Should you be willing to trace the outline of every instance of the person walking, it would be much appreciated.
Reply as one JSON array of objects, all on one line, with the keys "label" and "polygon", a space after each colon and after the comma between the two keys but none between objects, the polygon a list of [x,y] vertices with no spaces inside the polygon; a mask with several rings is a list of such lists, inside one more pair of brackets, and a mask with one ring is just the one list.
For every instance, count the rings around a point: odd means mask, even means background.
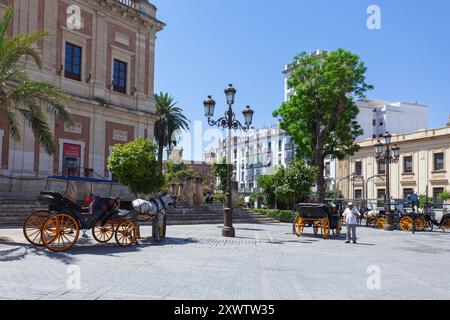
[{"label": "person walking", "polygon": [[343,217],[347,225],[347,236],[345,244],[346,243],[350,243],[351,239],[355,245],[357,243],[356,232],[357,222],[357,218],[361,216],[360,212],[354,206],[352,202],[349,202],[348,205],[347,209],[343,212]]}]

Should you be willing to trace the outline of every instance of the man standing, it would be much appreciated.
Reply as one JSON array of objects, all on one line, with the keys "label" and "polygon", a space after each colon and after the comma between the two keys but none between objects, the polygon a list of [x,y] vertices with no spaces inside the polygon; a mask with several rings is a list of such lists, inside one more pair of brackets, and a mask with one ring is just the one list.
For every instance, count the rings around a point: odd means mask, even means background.
[{"label": "man standing", "polygon": [[352,202],[348,202],[348,208],[344,211],[343,216],[347,225],[347,239],[345,243],[349,243],[352,239],[355,244],[357,239],[356,234],[357,218],[361,216],[360,212],[354,207]]}]

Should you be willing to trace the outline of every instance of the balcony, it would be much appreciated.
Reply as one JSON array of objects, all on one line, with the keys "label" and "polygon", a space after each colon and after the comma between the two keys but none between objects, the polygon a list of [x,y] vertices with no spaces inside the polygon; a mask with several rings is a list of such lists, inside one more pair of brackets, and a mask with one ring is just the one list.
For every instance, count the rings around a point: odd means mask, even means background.
[{"label": "balcony", "polygon": [[286,145],[285,143],[285,150],[290,150],[295,149],[295,145],[291,143],[287,143]]},{"label": "balcony", "polygon": [[[153,5],[147,0],[115,0],[113,1],[119,3],[122,5],[128,7],[146,14],[147,15],[154,18],[156,17],[156,7]],[[110,2],[112,1],[104,0],[106,2]]]}]

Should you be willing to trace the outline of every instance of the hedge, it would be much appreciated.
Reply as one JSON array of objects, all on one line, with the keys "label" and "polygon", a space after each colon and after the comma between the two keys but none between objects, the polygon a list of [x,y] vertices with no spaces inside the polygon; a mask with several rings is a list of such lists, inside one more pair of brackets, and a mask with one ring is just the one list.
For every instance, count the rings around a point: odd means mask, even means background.
[{"label": "hedge", "polygon": [[269,217],[277,220],[281,222],[289,223],[293,223],[296,215],[297,215],[297,213],[293,211],[287,210],[277,210],[257,209],[252,209],[254,212],[263,214]]}]

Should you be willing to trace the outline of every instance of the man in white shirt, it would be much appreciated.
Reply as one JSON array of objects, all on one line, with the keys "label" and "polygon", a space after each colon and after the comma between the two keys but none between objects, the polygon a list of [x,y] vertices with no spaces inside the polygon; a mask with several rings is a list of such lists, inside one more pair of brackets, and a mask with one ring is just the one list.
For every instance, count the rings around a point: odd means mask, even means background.
[{"label": "man in white shirt", "polygon": [[356,235],[357,217],[361,216],[360,212],[354,207],[352,202],[348,202],[348,208],[344,211],[343,216],[344,219],[347,225],[347,239],[345,243],[350,243],[351,239],[353,240],[353,243],[356,243],[357,238],[356,237]]}]

